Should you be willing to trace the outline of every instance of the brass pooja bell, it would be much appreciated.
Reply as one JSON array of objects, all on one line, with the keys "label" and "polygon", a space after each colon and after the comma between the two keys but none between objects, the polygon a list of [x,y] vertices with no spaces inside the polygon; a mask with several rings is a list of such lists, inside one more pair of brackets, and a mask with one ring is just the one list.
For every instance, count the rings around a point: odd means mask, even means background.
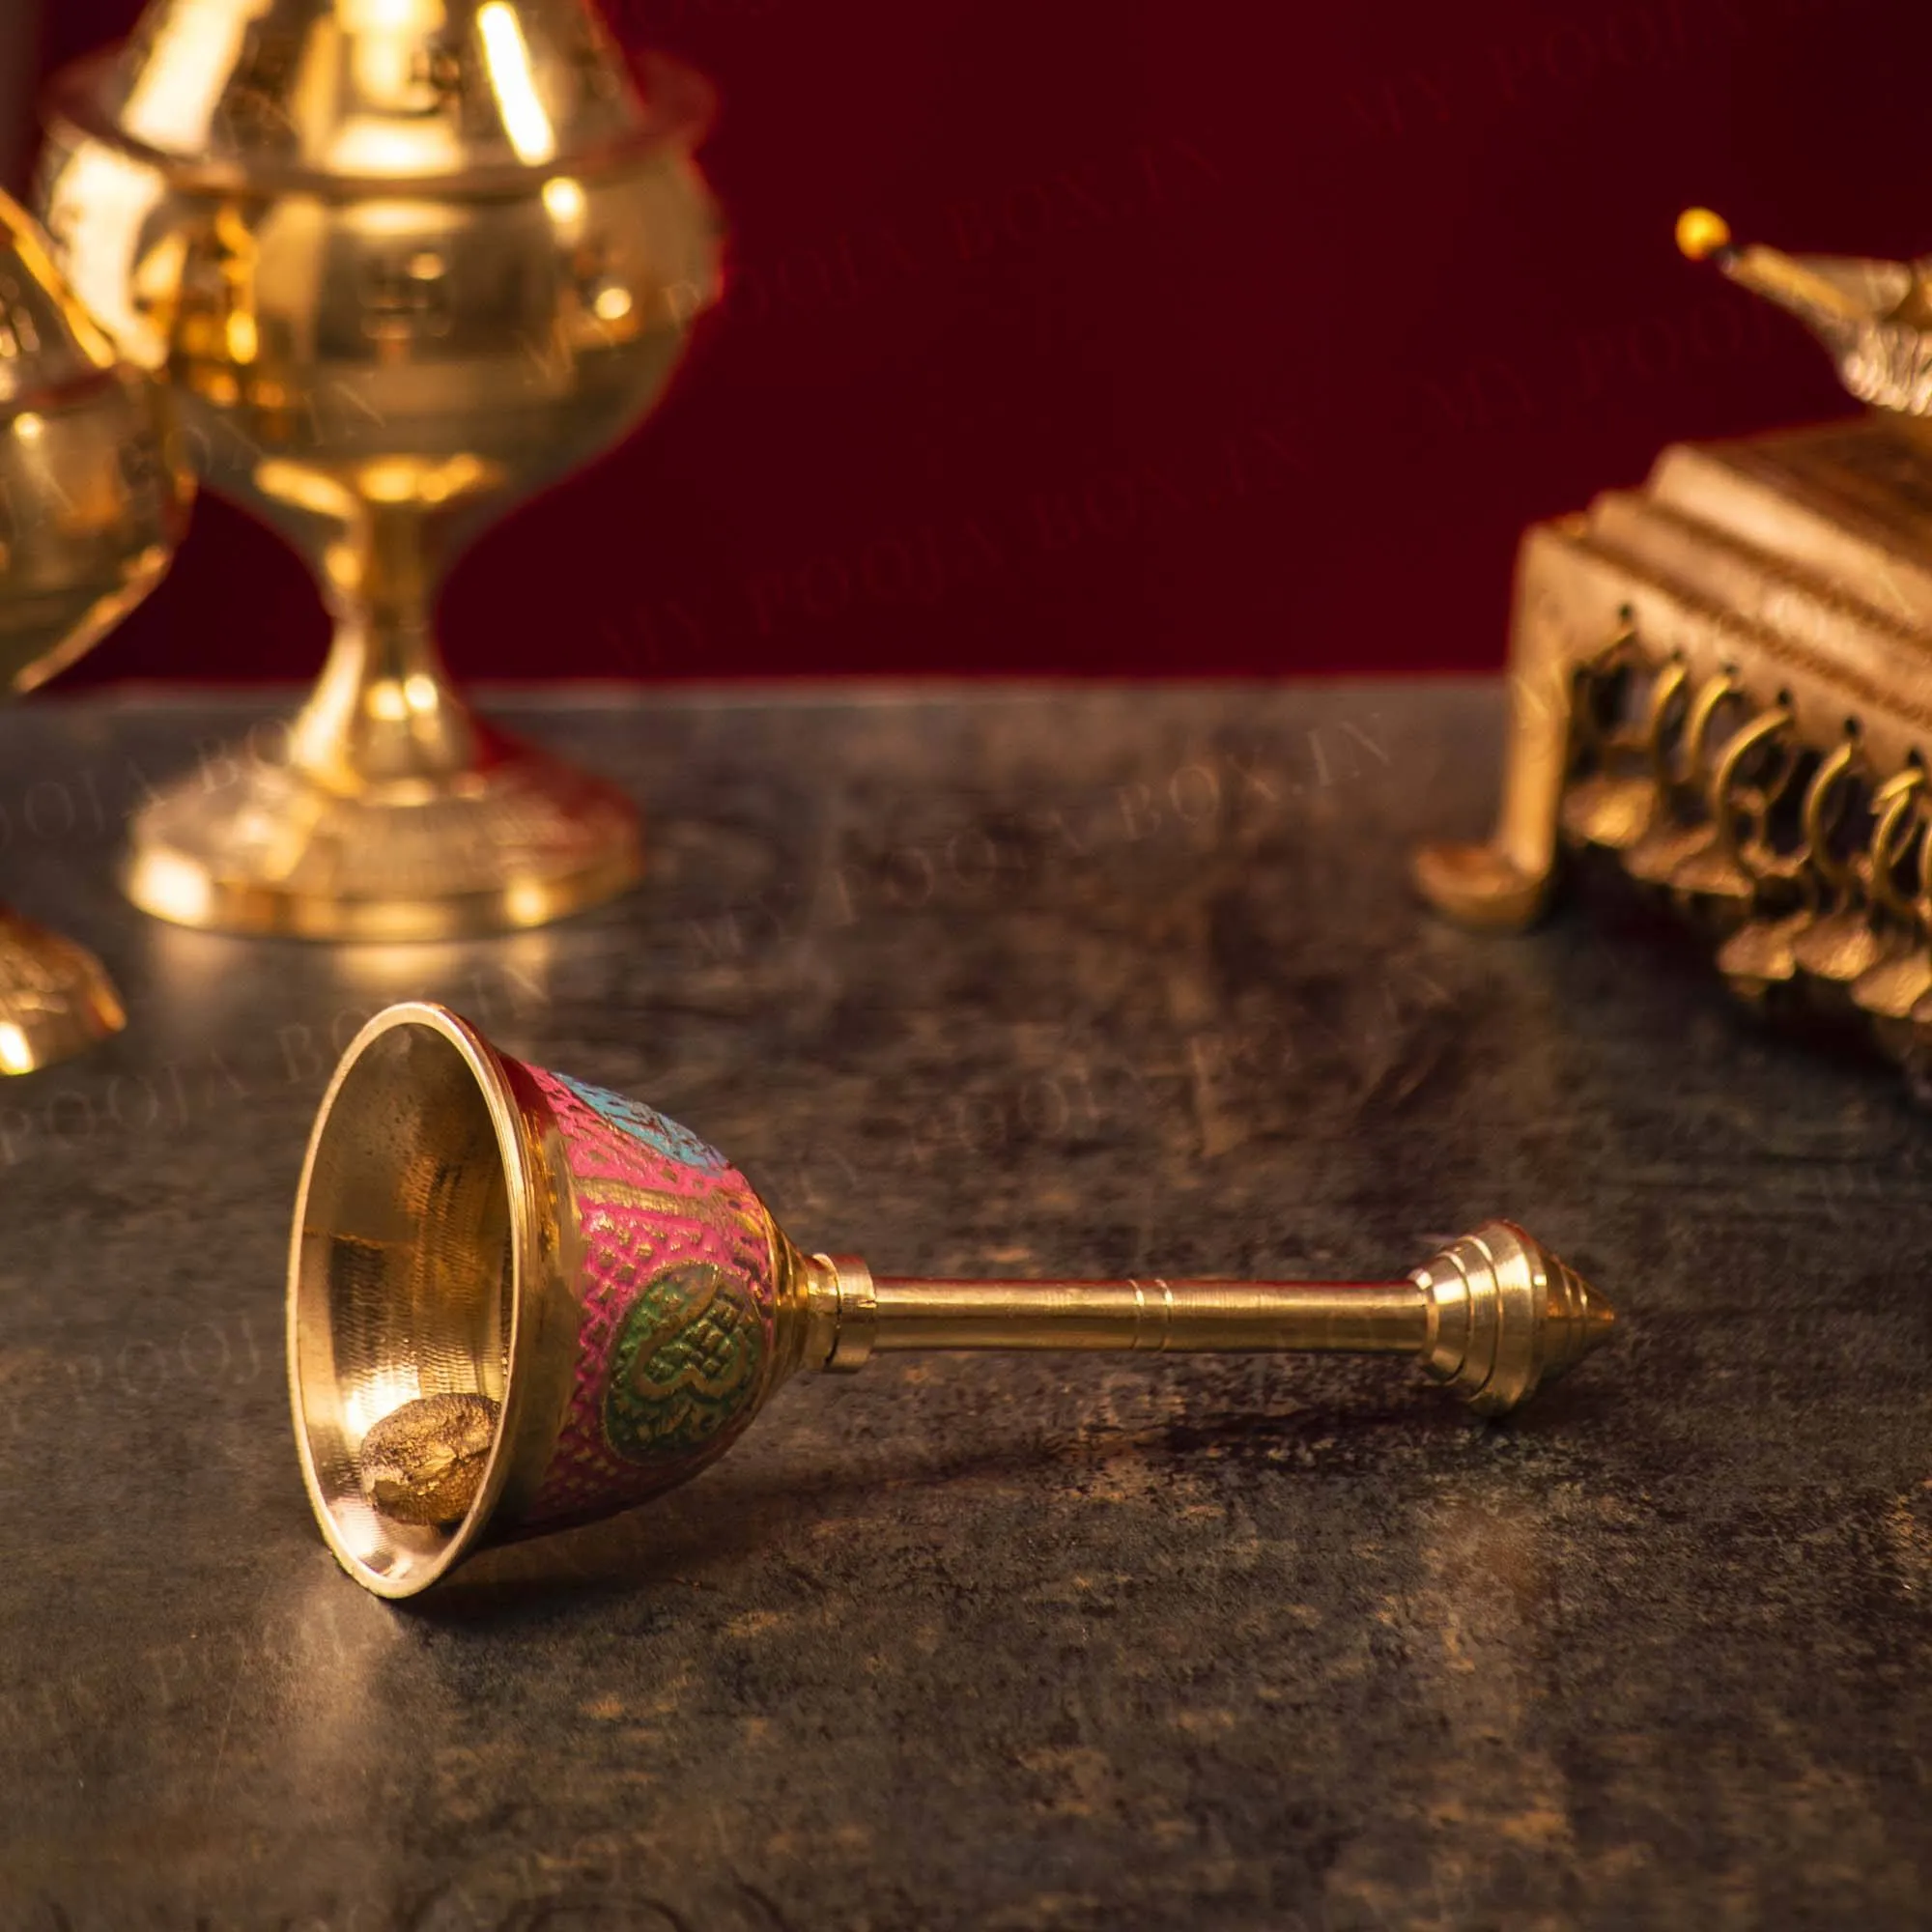
[{"label": "brass pooja bell", "polygon": [[989,1282],[884,1279],[854,1259],[801,1255],[724,1157],[644,1105],[506,1058],[446,1009],[407,1003],[376,1016],[350,1046],[324,1098],[301,1178],[290,1255],[287,1336],[294,1422],[305,1483],[325,1538],[351,1576],[379,1596],[404,1599],[427,1588],[474,1548],[627,1509],[691,1477],[728,1446],[792,1372],[857,1370],[874,1353],[904,1350],[1340,1350],[1411,1354],[1486,1414],[1506,1411],[1608,1337],[1613,1316],[1601,1294],[1517,1227],[1492,1222],[1397,1283]]},{"label": "brass pooja bell", "polygon": [[[185,526],[191,484],[173,440],[163,396],[148,379],[122,363],[58,275],[43,239],[15,205],[0,193],[0,694],[28,692],[85,653],[141,600],[164,574]],[[121,1004],[100,963],[78,945],[0,910],[0,1074],[23,1074],[73,1053],[124,1026]]]},{"label": "brass pooja bell", "polygon": [[1830,349],[1846,387],[1868,408],[1862,419],[1662,452],[1643,490],[1605,493],[1584,513],[1530,528],[1519,556],[1509,670],[1511,711],[1501,815],[1487,844],[1425,846],[1414,861],[1419,889],[1441,912],[1479,928],[1521,927],[1546,906],[1563,843],[1599,849],[1698,923],[1716,944],[1719,968],[1741,997],[1856,1017],[1923,1083],[1932,1066],[1932,259],[1910,264],[1784,254],[1736,243],[1718,215],[1691,210],[1678,223],[1681,248],[1799,316]]},{"label": "brass pooja bell", "polygon": [[641,867],[638,816],[622,794],[495,733],[451,689],[433,633],[437,589],[455,555],[510,508],[620,440],[656,403],[719,284],[719,219],[691,156],[712,113],[705,84],[672,62],[646,59],[636,78],[586,0],[152,0],[127,46],[71,69],[51,89],[41,203],[76,287],[130,358],[169,377],[208,484],[277,529],[309,563],[337,624],[327,668],[275,759],[245,758],[233,784],[185,783],[156,799],[134,821],[124,883],[148,912],[193,925],[327,938],[426,939],[546,923],[626,888]]}]

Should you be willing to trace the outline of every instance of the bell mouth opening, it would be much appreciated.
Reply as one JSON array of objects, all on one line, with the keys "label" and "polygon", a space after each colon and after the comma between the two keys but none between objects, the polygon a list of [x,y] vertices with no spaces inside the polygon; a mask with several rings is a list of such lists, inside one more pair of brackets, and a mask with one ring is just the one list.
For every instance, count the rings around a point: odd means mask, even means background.
[{"label": "bell mouth opening", "polygon": [[[407,1005],[376,1016],[348,1049],[326,1096],[312,1136],[298,1201],[290,1259],[287,1343],[293,1414],[306,1487],[327,1542],[357,1581],[384,1597],[410,1597],[436,1580],[476,1543],[501,1492],[507,1468],[505,1435],[524,1267],[519,1234],[528,1197],[515,1106],[502,1066],[479,1036],[440,1008]],[[468,1499],[443,1521],[437,1503],[416,1511],[385,1494],[366,1447],[371,1431],[431,1398],[455,1398],[479,1426],[469,1445],[481,1472],[459,1486]]]}]

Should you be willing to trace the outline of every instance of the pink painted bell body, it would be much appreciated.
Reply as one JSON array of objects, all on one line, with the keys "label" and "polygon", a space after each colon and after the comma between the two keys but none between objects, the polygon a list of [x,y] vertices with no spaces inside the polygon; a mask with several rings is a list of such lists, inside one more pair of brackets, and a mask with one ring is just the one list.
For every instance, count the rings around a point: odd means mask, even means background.
[{"label": "pink painted bell body", "polygon": [[529,1534],[627,1508],[688,1477],[729,1445],[757,1410],[774,1370],[777,1293],[774,1226],[746,1179],[717,1151],[648,1106],[573,1079],[512,1063],[512,1079],[550,1111],[562,1140],[576,1209],[580,1320],[575,1378],[552,1463],[518,1526]]}]

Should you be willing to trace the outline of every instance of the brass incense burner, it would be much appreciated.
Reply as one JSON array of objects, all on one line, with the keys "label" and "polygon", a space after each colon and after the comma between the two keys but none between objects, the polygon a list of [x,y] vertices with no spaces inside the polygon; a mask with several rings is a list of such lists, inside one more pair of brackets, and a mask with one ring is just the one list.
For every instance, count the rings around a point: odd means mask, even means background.
[{"label": "brass incense burner", "polygon": [[152,0],[126,48],[72,69],[53,86],[40,201],[76,287],[129,357],[170,379],[206,480],[287,537],[313,570],[337,625],[327,668],[275,760],[242,759],[235,783],[187,782],[156,799],[134,821],[125,885],[145,910],[190,924],[327,938],[419,939],[538,923],[586,906],[633,882],[641,863],[636,811],[622,795],[489,729],[451,689],[433,632],[436,593],[454,556],[509,509],[616,442],[652,408],[680,358],[692,321],[718,293],[719,222],[691,156],[712,112],[705,85],[671,62],[646,61],[635,77],[585,0]]},{"label": "brass incense burner", "polygon": [[[86,652],[142,599],[163,575],[185,526],[191,484],[173,439],[164,400],[154,383],[121,362],[59,276],[43,237],[18,208],[0,194],[0,694],[28,692]],[[99,962],[76,944],[0,909],[0,1075],[31,1072],[122,1028],[120,1000]]]},{"label": "brass incense burner", "polygon": [[1613,1317],[1602,1296],[1518,1227],[1492,1222],[1396,1283],[1345,1284],[1194,1280],[990,1282],[877,1278],[858,1259],[802,1255],[725,1157],[641,1103],[510,1060],[446,1009],[409,1003],[377,1015],[350,1046],[322,1103],[299,1187],[289,1265],[287,1350],[297,1441],[311,1501],[327,1543],[355,1580],[385,1598],[418,1594],[477,1547],[611,1514],[686,1481],[730,1445],[782,1382],[799,1370],[857,1371],[875,1354],[904,1350],[1344,1350],[1410,1354],[1485,1414],[1509,1410],[1608,1337]]},{"label": "brass incense burner", "polygon": [[1426,846],[1415,858],[1418,887],[1440,911],[1472,925],[1502,929],[1529,923],[1547,904],[1563,846],[1598,849],[1708,934],[1727,983],[1753,1005],[1855,1017],[1918,1077],[1932,1069],[1932,266],[1802,256],[1736,244],[1717,215],[1692,210],[1678,224],[1682,248],[1796,314],[1827,344],[1850,391],[1870,407],[1864,418],[1662,453],[1641,491],[1606,493],[1585,513],[1530,528],[1520,552],[1510,657],[1510,731],[1500,821],[1488,844]]}]

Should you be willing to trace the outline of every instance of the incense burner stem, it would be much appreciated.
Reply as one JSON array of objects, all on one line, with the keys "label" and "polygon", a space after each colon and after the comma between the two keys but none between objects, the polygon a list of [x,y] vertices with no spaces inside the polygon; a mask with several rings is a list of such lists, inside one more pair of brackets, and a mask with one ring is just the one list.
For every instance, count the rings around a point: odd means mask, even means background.
[{"label": "incense burner stem", "polygon": [[327,598],[337,627],[323,676],[292,726],[290,753],[294,765],[345,794],[370,787],[414,786],[424,791],[483,765],[491,739],[452,686],[436,635],[433,611],[446,563],[441,516],[417,501],[346,504],[342,538],[326,552]]}]

